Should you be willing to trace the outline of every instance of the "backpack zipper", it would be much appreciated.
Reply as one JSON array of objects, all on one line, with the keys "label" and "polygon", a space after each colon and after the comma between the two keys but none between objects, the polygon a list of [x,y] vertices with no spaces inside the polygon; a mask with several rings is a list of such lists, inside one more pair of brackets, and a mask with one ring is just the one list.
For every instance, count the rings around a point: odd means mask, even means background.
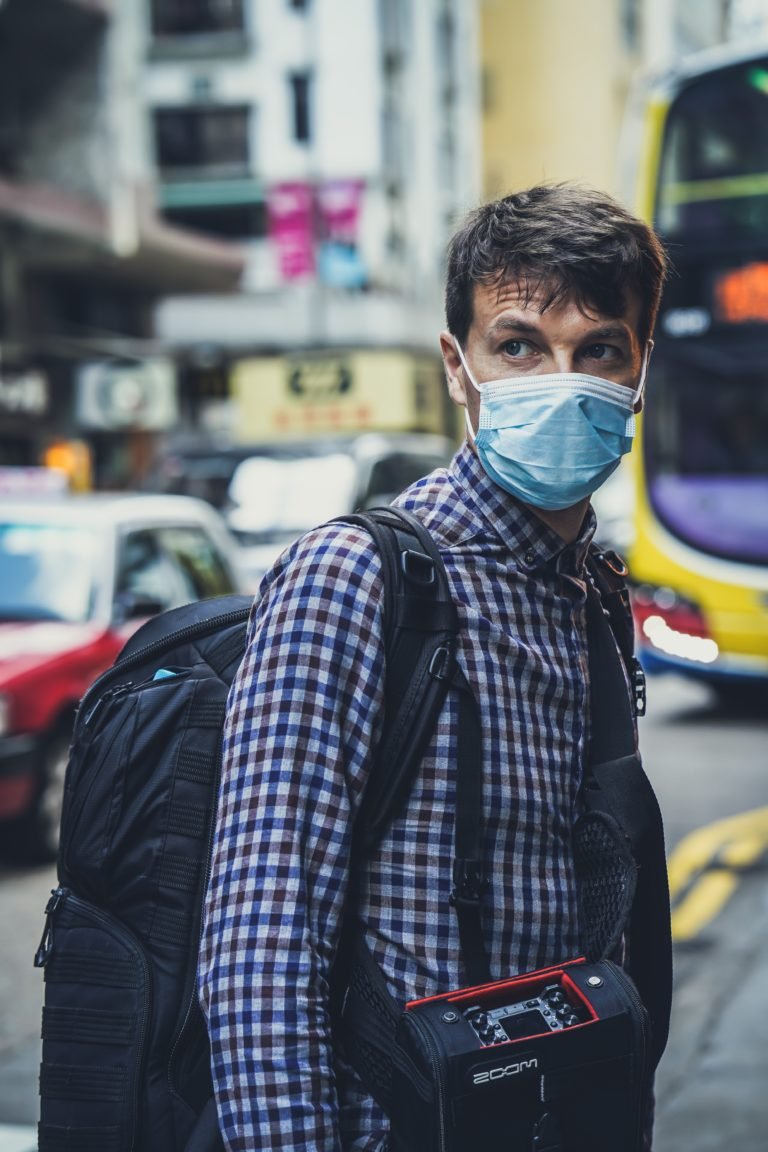
[{"label": "backpack zipper", "polygon": [[190,1018],[197,995],[197,973],[199,953],[203,932],[205,899],[212,870],[212,858],[214,831],[216,816],[215,799],[217,795],[221,778],[221,765],[223,754],[223,735],[220,739],[212,790],[214,802],[211,809],[212,814],[208,830],[206,850],[206,862],[202,888],[203,897],[201,901],[198,924],[198,946],[194,961],[193,981],[183,1020],[174,1040],[167,1064],[167,1076],[169,1088],[173,1094],[177,1094],[172,1072],[174,1059]]},{"label": "backpack zipper", "polygon": [[93,706],[84,717],[82,725],[86,728],[91,728],[105,708],[109,706],[115,698],[131,690],[134,685],[132,681],[129,681],[107,690],[99,696]]},{"label": "backpack zipper", "polygon": [[646,1105],[649,1085],[649,1040],[648,1015],[634,982],[622,968],[610,960],[603,961],[613,974],[618,984],[623,988],[636,1010],[631,1016],[633,1032],[640,1043],[642,1058],[640,1071],[641,1085],[637,1107],[636,1130],[637,1148],[640,1149],[643,1135],[644,1119],[644,1109]]},{"label": "backpack zipper", "polygon": [[428,1050],[434,1073],[434,1079],[437,1089],[438,1139],[437,1152],[447,1152],[447,1141],[445,1111],[445,1095],[438,1052],[430,1031],[417,1014],[407,1017],[425,1043]]},{"label": "backpack zipper", "polygon": [[67,895],[68,890],[58,887],[52,891],[45,909],[45,922],[42,936],[34,957],[34,968],[40,968],[45,967],[53,949],[53,919],[57,909]]},{"label": "backpack zipper", "polygon": [[80,703],[80,711],[85,707],[94,694],[101,693],[101,686],[112,678],[141,663],[153,655],[158,654],[183,642],[230,625],[246,621],[250,615],[251,605],[246,608],[236,609],[180,629],[167,636],[148,644],[123,658],[118,657],[117,661],[94,681],[87,690]]},{"label": "backpack zipper", "polygon": [[75,895],[70,889],[60,886],[52,892],[45,911],[46,921],[42,939],[34,960],[35,967],[45,967],[53,952],[53,924],[55,915],[66,901],[85,919],[94,919],[107,927],[109,932],[130,946],[132,954],[138,957],[142,968],[146,992],[145,1011],[140,1014],[139,1034],[134,1063],[135,1074],[132,1107],[132,1137],[130,1146],[125,1152],[132,1152],[137,1147],[138,1127],[138,1098],[140,1090],[144,1045],[148,1020],[152,1011],[152,991],[151,976],[146,958],[138,941],[128,929],[114,917]]}]

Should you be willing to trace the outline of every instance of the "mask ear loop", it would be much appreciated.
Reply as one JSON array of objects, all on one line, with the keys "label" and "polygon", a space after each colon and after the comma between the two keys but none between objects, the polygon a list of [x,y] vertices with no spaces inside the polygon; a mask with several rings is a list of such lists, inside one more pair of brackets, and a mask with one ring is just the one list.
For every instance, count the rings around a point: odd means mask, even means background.
[{"label": "mask ear loop", "polygon": [[643,398],[645,388],[647,373],[650,357],[654,347],[654,340],[648,340],[644,353],[639,384],[633,396],[633,403],[636,404]]},{"label": "mask ear loop", "polygon": [[[481,390],[474,378],[465,358],[462,348],[458,339],[454,336],[454,345],[465,373],[472,385],[479,394],[482,394]],[[472,426],[467,405],[465,403],[465,426],[473,444],[476,438],[476,434]]]}]

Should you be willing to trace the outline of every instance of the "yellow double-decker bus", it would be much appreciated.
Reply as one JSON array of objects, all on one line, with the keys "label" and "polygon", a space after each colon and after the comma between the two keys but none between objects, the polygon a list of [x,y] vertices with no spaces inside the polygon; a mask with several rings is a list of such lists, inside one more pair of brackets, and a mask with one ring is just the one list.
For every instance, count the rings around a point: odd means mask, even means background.
[{"label": "yellow double-decker bus", "polygon": [[762,684],[768,696],[768,44],[748,54],[708,54],[649,85],[643,102],[644,138],[639,167],[639,212],[654,224],[667,246],[674,268],[663,298],[652,361],[650,396],[634,458],[635,524],[629,555],[642,660],[649,671],[672,670],[705,679],[726,692]]}]

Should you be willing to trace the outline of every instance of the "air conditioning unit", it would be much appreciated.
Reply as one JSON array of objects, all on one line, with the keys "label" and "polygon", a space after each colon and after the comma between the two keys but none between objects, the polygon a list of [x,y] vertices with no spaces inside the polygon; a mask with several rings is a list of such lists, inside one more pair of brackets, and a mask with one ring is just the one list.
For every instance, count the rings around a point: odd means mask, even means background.
[{"label": "air conditioning unit", "polygon": [[141,361],[103,361],[83,363],[77,371],[76,418],[80,427],[85,429],[109,431],[160,431],[178,424],[179,412],[175,365],[170,360],[156,358]]}]

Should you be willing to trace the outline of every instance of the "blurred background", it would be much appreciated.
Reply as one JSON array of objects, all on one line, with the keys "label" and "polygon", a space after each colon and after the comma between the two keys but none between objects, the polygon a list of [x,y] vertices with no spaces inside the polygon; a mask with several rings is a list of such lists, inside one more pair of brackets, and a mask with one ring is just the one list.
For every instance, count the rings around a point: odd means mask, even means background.
[{"label": "blurred background", "polygon": [[0,1152],[27,1152],[33,1145],[42,983],[30,966],[52,870],[69,733],[78,698],[144,618],[173,605],[235,589],[253,593],[278,552],[302,530],[336,513],[388,501],[408,483],[450,459],[462,426],[447,397],[438,351],[445,245],[464,212],[482,200],[543,181],[574,180],[605,189],[657,226],[676,267],[662,304],[642,426],[631,460],[596,497],[600,538],[627,558],[649,703],[641,731],[646,761],[666,813],[677,963],[676,1027],[659,1076],[659,1151],[766,1148],[768,1051],[762,954],[768,951],[766,745],[768,710],[768,0],[33,0],[0,0],[0,855]]}]

